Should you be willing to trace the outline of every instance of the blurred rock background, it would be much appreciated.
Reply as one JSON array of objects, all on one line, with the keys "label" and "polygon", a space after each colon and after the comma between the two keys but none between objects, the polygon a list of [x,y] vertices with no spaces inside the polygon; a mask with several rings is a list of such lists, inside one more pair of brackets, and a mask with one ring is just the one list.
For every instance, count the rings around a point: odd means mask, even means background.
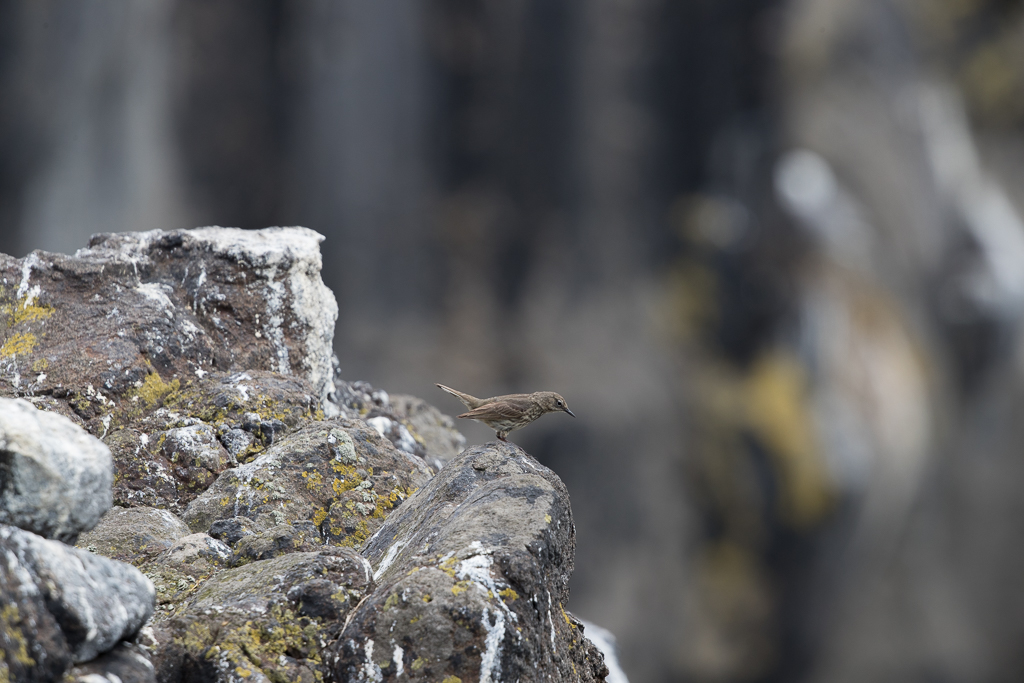
[{"label": "blurred rock background", "polygon": [[[631,681],[1004,681],[1024,675],[1024,553],[1018,545],[1024,525],[1024,339],[1024,4],[1016,0],[298,0],[7,1],[0,3],[0,250],[19,257],[36,248],[73,253],[94,232],[224,226],[305,225],[324,234],[325,280],[340,302],[336,346],[345,377],[425,398],[450,413],[460,408],[432,386],[437,381],[480,395],[551,388],[565,395],[580,419],[549,417],[512,437],[562,476],[572,496],[579,546],[570,608],[615,633]],[[486,427],[463,425],[471,444],[493,438]]]}]

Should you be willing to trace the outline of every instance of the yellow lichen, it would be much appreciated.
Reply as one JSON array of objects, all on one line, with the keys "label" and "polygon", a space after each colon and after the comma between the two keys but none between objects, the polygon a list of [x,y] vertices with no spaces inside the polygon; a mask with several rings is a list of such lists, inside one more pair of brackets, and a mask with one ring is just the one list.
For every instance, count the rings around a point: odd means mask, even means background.
[{"label": "yellow lichen", "polygon": [[499,596],[510,601],[515,601],[519,597],[516,591],[510,588],[505,588],[499,592]]},{"label": "yellow lichen", "polygon": [[453,557],[450,557],[439,564],[438,567],[443,571],[453,578],[455,578],[455,569],[458,562],[457,558]]},{"label": "yellow lichen", "polygon": [[413,671],[418,671],[426,665],[427,661],[424,657],[417,657],[412,663],[410,667]]},{"label": "yellow lichen", "polygon": [[466,591],[467,591],[472,584],[472,582],[468,581],[461,581],[454,584],[451,589],[452,593],[457,596]]},{"label": "yellow lichen", "polygon": [[0,356],[14,356],[27,354],[31,352],[36,345],[38,340],[34,334],[27,332],[15,334],[9,337],[0,348]]},{"label": "yellow lichen", "polygon": [[177,378],[169,382],[165,382],[157,372],[153,371],[148,374],[143,382],[142,386],[135,390],[134,395],[138,396],[143,402],[147,409],[152,408],[162,401],[169,395],[179,390],[180,386],[180,382]]},{"label": "yellow lichen", "polygon": [[12,643],[17,646],[12,650],[15,661],[27,667],[35,666],[36,662],[28,653],[28,642],[21,630],[21,620],[17,604],[8,604],[0,608],[0,629]]},{"label": "yellow lichen", "polygon": [[456,676],[452,675],[443,679],[442,683],[462,683],[462,679]]}]

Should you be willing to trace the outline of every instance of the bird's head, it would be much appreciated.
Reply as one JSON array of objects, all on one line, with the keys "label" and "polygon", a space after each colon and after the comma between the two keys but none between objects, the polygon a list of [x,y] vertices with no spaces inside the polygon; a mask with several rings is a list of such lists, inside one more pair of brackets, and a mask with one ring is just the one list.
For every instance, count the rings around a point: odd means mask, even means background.
[{"label": "bird's head", "polygon": [[535,395],[543,407],[545,412],[554,412],[563,411],[574,417],[574,413],[569,409],[565,400],[560,394],[553,392],[537,392]]}]

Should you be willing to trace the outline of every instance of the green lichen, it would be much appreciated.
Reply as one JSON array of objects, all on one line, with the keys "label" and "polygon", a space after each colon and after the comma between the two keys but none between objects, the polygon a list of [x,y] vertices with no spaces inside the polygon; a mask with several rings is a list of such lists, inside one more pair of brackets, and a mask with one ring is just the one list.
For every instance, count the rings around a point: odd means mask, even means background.
[{"label": "green lichen", "polygon": [[293,610],[276,603],[257,619],[221,623],[215,632],[202,621],[192,622],[181,636],[173,640],[198,659],[216,660],[225,657],[236,666],[235,673],[244,677],[239,668],[248,671],[250,675],[258,671],[275,683],[292,680],[282,661],[283,655],[296,660],[303,660],[314,669],[317,680],[322,680],[320,642],[326,635],[319,620],[298,616]]},{"label": "green lichen", "polygon": [[[15,645],[13,652],[14,661],[26,667],[36,666],[36,662],[28,653],[28,641],[20,628],[22,622],[17,604],[8,604],[0,608],[0,632],[4,633],[9,642]],[[0,653],[1,658],[4,653]]]}]

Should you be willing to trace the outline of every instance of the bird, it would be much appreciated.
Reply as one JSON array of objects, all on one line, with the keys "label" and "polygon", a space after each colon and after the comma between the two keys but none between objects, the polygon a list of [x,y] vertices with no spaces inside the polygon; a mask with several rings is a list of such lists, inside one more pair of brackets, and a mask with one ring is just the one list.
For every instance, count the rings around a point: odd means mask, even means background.
[{"label": "bird", "polygon": [[564,398],[557,393],[548,391],[535,392],[528,394],[512,394],[483,399],[461,392],[441,384],[436,384],[439,388],[459,399],[470,410],[456,417],[471,419],[482,423],[495,430],[497,438],[502,441],[507,441],[506,436],[512,431],[524,427],[544,414],[551,412],[565,412],[575,418],[575,414],[569,409]]}]

